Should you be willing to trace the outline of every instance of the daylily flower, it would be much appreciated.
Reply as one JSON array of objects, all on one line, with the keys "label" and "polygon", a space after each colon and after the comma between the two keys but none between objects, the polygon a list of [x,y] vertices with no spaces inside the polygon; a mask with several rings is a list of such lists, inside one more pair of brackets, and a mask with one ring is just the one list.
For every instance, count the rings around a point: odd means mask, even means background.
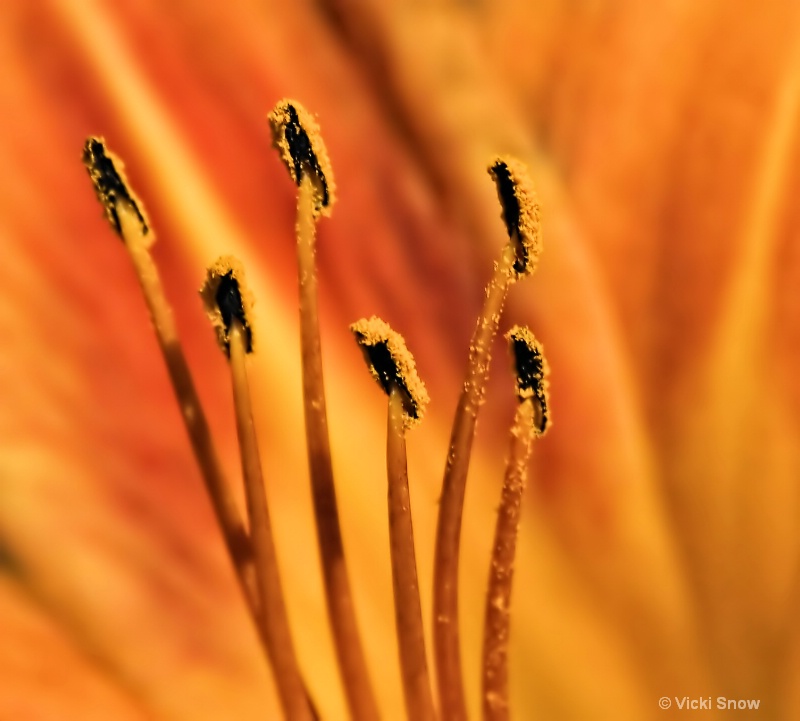
[{"label": "daylily flower", "polygon": [[[703,718],[721,716],[716,699],[759,700],[765,719],[800,717],[800,533],[800,425],[797,174],[800,92],[800,7],[794,2],[595,2],[414,3],[329,0],[321,3],[43,0],[6,3],[0,12],[3,190],[0,196],[2,372],[0,475],[0,719],[264,719],[278,715],[275,689],[211,513],[128,259],[103,221],[79,158],[86,136],[103,134],[126,164],[159,238],[154,249],[226,469],[238,480],[238,452],[225,364],[196,295],[206,266],[220,254],[234,253],[247,267],[261,347],[252,364],[258,433],[290,617],[308,687],[327,720],[347,717],[324,607],[305,456],[293,236],[295,191],[271,146],[265,114],[280,97],[297,97],[318,115],[336,174],[339,199],[331,218],[321,220],[318,253],[328,408],[344,540],[368,664],[386,718],[403,718],[385,508],[385,399],[375,390],[347,328],[356,318],[378,314],[404,334],[433,400],[424,423],[409,435],[409,468],[424,618],[430,624],[433,542],[449,429],[463,377],[469,338],[504,231],[485,163],[506,151],[524,159],[536,179],[544,218],[544,252],[536,277],[512,288],[503,324],[528,323],[544,344],[552,371],[553,430],[534,449],[512,601],[511,711],[520,720],[669,718],[684,700],[711,699]],[[514,397],[508,361],[498,345],[472,460],[462,537],[461,629],[469,707],[478,716],[480,646],[488,562]]]}]

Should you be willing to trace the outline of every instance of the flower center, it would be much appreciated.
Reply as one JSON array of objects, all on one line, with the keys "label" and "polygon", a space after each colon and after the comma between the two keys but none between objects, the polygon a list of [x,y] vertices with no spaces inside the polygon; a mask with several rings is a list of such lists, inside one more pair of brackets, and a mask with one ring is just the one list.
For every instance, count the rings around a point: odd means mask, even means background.
[{"label": "flower center", "polygon": [[[416,721],[467,721],[462,674],[457,593],[462,511],[473,440],[487,381],[493,345],[507,293],[514,282],[533,273],[540,251],[539,213],[535,194],[524,166],[512,158],[496,158],[488,167],[496,184],[508,236],[486,291],[486,299],[470,345],[468,369],[453,425],[440,502],[434,564],[434,622],[433,641],[438,697],[437,709],[428,670],[410,508],[405,433],[421,421],[429,397],[402,337],[377,317],[352,324],[351,329],[364,354],[370,372],[387,395],[387,467],[389,529],[396,627],[407,715]],[[88,139],[83,158],[112,229],[123,239],[140,283],[200,469],[250,613],[272,669],[284,713],[291,721],[319,718],[298,663],[284,600],[251,407],[247,356],[257,347],[248,313],[252,304],[241,263],[224,256],[209,268],[201,296],[223,352],[229,360],[247,508],[245,522],[222,471],[150,248],[153,236],[142,207],[125,180],[121,163],[98,138]],[[341,675],[352,719],[368,721],[379,718],[356,618],[342,540],[331,458],[322,364],[315,255],[316,222],[330,213],[336,195],[329,159],[314,118],[295,101],[282,100],[269,115],[275,145],[297,189],[297,239],[301,355],[306,432],[313,502],[327,607]],[[516,327],[507,335],[514,358],[518,403],[497,523],[487,592],[482,678],[483,718],[499,721],[509,718],[507,658],[511,585],[522,494],[533,440],[544,433],[550,420],[547,402],[547,366],[541,348],[528,329]]]}]

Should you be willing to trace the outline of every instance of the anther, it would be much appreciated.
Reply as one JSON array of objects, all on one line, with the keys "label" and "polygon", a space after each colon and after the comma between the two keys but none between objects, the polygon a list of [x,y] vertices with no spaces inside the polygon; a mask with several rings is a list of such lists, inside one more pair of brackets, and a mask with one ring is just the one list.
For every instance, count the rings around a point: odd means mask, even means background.
[{"label": "anther", "polygon": [[497,157],[490,165],[488,171],[495,181],[498,195],[502,208],[502,214],[509,237],[515,248],[514,273],[518,277],[532,274],[536,267],[541,248],[541,233],[538,202],[532,181],[524,164],[513,157]]},{"label": "anther", "polygon": [[247,354],[253,352],[254,344],[251,321],[253,300],[245,282],[244,270],[241,264],[235,257],[223,256],[207,269],[206,278],[200,292],[208,316],[215,330],[219,345],[226,354],[230,356],[230,339],[233,321],[237,321],[241,325]]},{"label": "anther", "polygon": [[140,203],[131,190],[125,177],[121,160],[108,151],[102,138],[90,137],[85,143],[82,158],[90,176],[98,198],[113,229],[122,238],[123,230],[119,215],[118,204],[125,204],[138,220],[142,237],[152,235],[145,213]]},{"label": "anther", "polygon": [[535,416],[536,436],[543,436],[551,425],[551,420],[548,399],[549,383],[547,376],[549,371],[542,347],[527,327],[515,326],[505,335],[509,341],[514,360],[517,392],[517,396],[520,401],[530,398],[534,399],[536,411]]},{"label": "anther", "polygon": [[418,375],[414,359],[407,348],[403,337],[378,317],[374,316],[369,319],[362,319],[351,325],[350,329],[361,348],[371,373],[388,396],[394,385],[402,394],[406,428],[418,423],[422,417],[429,399],[425,386]]},{"label": "anther", "polygon": [[335,199],[335,186],[326,148],[320,134],[319,126],[311,114],[306,111],[297,101],[283,99],[278,103],[268,117],[272,130],[273,142],[296,185],[300,186],[305,173],[309,173],[314,180],[315,190],[315,215],[319,214],[328,215]]}]

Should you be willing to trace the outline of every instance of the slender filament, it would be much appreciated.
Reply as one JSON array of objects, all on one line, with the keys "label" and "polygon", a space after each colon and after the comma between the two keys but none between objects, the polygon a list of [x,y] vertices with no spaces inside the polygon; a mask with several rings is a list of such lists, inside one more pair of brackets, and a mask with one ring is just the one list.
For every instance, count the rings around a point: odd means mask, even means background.
[{"label": "slender filament", "polygon": [[252,413],[246,363],[246,340],[240,320],[233,319],[230,335],[230,362],[237,426],[256,574],[261,602],[257,620],[273,668],[276,684],[284,713],[289,721],[309,721],[313,718],[297,662],[281,585],[257,442]]},{"label": "slender filament", "polygon": [[372,721],[379,716],[358,631],[343,547],[333,476],[324,389],[319,324],[315,251],[315,192],[311,173],[305,172],[299,188],[297,223],[302,368],[305,421],[313,500],[328,612],[332,628],[337,656],[351,715],[354,721]]},{"label": "slender filament", "polygon": [[467,715],[461,664],[458,606],[458,571],[461,525],[466,483],[478,412],[483,402],[490,361],[490,351],[510,283],[515,256],[512,244],[506,244],[486,292],[486,299],[471,342],[466,380],[460,397],[451,434],[450,445],[443,483],[438,519],[434,566],[434,650],[441,715],[444,721],[466,721]]},{"label": "slender filament", "polygon": [[434,708],[426,655],[415,553],[408,481],[403,395],[394,383],[389,395],[387,434],[388,497],[390,542],[396,622],[407,717],[416,721],[435,721],[436,716]]},{"label": "slender filament", "polygon": [[242,589],[251,611],[259,606],[250,542],[238,508],[222,472],[207,422],[178,335],[172,311],[167,299],[156,267],[143,234],[140,219],[126,202],[120,202],[116,205],[121,231],[145,299],[191,444],[196,459]]},{"label": "slender filament", "polygon": [[533,441],[536,436],[537,404],[535,398],[527,398],[518,405],[511,434],[510,450],[497,520],[490,568],[485,615],[482,667],[482,700],[484,721],[509,721],[508,671],[508,651],[510,620],[510,601],[522,498]]}]

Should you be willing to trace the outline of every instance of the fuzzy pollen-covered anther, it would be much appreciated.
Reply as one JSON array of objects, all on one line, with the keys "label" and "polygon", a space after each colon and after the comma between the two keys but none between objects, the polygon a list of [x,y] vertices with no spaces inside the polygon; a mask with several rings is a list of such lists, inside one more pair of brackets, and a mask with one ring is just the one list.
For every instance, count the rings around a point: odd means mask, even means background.
[{"label": "fuzzy pollen-covered anther", "polygon": [[513,357],[516,382],[516,392],[519,400],[523,401],[533,397],[535,410],[534,417],[536,436],[541,436],[546,433],[552,423],[548,401],[549,397],[549,382],[548,378],[549,370],[541,345],[527,327],[519,326],[514,326],[506,335]]},{"label": "fuzzy pollen-covered anther", "polygon": [[335,199],[335,187],[332,170],[325,145],[320,134],[320,128],[313,116],[297,101],[284,99],[279,101],[268,117],[272,132],[273,142],[296,185],[300,186],[305,174],[309,173],[313,179],[315,191],[314,204],[315,215],[329,215]]},{"label": "fuzzy pollen-covered anther", "polygon": [[148,243],[152,242],[154,238],[142,205],[131,190],[124,174],[124,165],[119,158],[107,150],[104,139],[90,136],[85,143],[82,156],[83,163],[86,167],[98,198],[113,229],[119,236],[123,238],[123,228],[119,213],[126,212],[135,216],[138,222],[141,236],[148,238]]},{"label": "fuzzy pollen-covered anther", "polygon": [[420,422],[430,398],[427,391],[417,372],[414,358],[408,350],[402,336],[391,328],[386,322],[374,316],[369,319],[362,319],[352,324],[350,329],[360,347],[372,375],[388,395],[395,386],[402,394],[405,420],[405,424],[408,429]]},{"label": "fuzzy pollen-covered anther", "polygon": [[222,256],[207,269],[206,278],[200,292],[207,314],[215,330],[220,347],[228,356],[230,352],[230,337],[234,321],[238,321],[243,330],[246,352],[251,353],[254,348],[253,335],[251,322],[253,299],[246,285],[243,267],[239,260],[231,256]]},{"label": "fuzzy pollen-covered anther", "polygon": [[532,181],[524,164],[515,158],[506,156],[497,158],[489,165],[488,171],[494,180],[502,209],[502,214],[509,237],[514,246],[515,256],[513,267],[514,276],[518,278],[530,275],[535,271],[541,249],[541,233],[539,205]]}]

